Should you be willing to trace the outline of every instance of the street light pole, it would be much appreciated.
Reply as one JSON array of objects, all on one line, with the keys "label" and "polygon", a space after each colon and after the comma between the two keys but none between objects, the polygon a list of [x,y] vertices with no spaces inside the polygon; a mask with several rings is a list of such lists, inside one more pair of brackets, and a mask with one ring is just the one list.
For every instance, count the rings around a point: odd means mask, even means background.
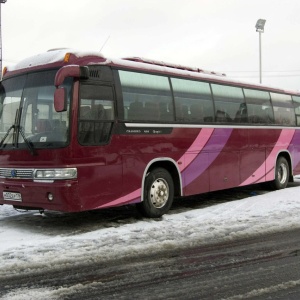
[{"label": "street light pole", "polygon": [[264,31],[264,28],[266,21],[265,19],[259,19],[256,24],[256,32],[259,32],[259,67],[260,79],[260,83],[262,83],[262,63],[261,46],[261,33],[265,32]]},{"label": "street light pole", "polygon": [[261,46],[261,32],[259,32],[259,79],[260,81],[258,82],[262,83],[262,61]]},{"label": "street light pole", "polygon": [[7,2],[7,0],[0,0],[0,73],[1,71],[0,76],[0,80],[2,77],[2,34],[1,19],[1,4],[3,4]]}]

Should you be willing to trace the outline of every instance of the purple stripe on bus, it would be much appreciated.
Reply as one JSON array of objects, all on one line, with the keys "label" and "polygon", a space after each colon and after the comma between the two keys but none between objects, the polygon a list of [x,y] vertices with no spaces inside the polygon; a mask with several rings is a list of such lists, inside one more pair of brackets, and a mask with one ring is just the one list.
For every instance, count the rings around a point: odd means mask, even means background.
[{"label": "purple stripe on bus", "polygon": [[221,129],[215,129],[215,130],[207,143],[203,149],[200,154],[198,154],[191,164],[185,169],[182,173],[184,179],[183,184],[184,187],[188,185],[203,173],[207,169],[220,153],[226,144],[233,130],[234,129],[227,129],[223,128]]},{"label": "purple stripe on bus", "polygon": [[289,147],[288,146],[288,151],[291,153],[293,161],[293,168],[295,168],[300,162],[300,154],[299,156],[300,150],[300,131],[295,131],[295,133]]}]

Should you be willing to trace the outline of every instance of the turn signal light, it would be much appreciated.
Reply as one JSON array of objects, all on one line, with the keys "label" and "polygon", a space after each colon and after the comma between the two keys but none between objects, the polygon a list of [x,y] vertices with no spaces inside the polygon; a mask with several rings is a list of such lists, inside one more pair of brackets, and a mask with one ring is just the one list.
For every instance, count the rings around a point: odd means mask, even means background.
[{"label": "turn signal light", "polygon": [[7,69],[8,70],[6,66],[3,68],[2,76],[3,76],[7,73]]},{"label": "turn signal light", "polygon": [[70,60],[71,53],[66,53],[64,58],[64,62],[68,63]]}]

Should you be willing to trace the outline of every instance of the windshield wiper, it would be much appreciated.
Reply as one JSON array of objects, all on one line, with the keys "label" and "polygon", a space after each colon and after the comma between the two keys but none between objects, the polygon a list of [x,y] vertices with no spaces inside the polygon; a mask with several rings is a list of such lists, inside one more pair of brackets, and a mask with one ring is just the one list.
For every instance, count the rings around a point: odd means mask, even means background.
[{"label": "windshield wiper", "polygon": [[14,129],[16,129],[14,128],[16,127],[14,123],[8,130],[2,139],[0,143],[0,148],[2,148],[2,147],[4,143],[4,142],[8,136],[11,130]]},{"label": "windshield wiper", "polygon": [[34,150],[32,143],[26,138],[23,127],[19,125],[20,126],[17,126],[22,137],[27,147],[31,154],[31,155],[35,155],[37,153]]},{"label": "windshield wiper", "polygon": [[[19,108],[16,111],[15,115],[15,119],[13,124],[11,126],[7,131],[0,143],[0,147],[1,149],[3,145],[11,130],[13,129],[15,131],[16,127],[17,129],[16,123],[17,125],[18,116],[20,111]],[[15,142],[15,133],[13,136],[13,140],[12,144],[15,148],[16,143]]]},{"label": "windshield wiper", "polygon": [[[31,155],[35,155],[36,153],[34,150],[32,143],[27,139],[25,134],[24,132],[24,128],[20,125],[15,125],[16,132],[15,139],[15,144],[17,149],[18,147],[18,139],[19,133],[20,133],[24,141],[24,142],[28,149],[31,154]],[[21,106],[16,112],[15,124],[18,124],[18,122],[21,116],[23,109]]]},{"label": "windshield wiper", "polygon": [[25,143],[25,144],[32,155],[34,155],[36,154],[33,147],[32,143],[26,138],[23,127],[18,125],[14,125],[14,123],[8,130],[5,135],[2,139],[0,143],[0,147],[1,149],[3,145],[11,130],[14,129],[18,129]]},{"label": "windshield wiper", "polygon": [[22,110],[22,108],[16,110],[15,118],[15,122],[14,123],[8,130],[2,139],[0,143],[0,149],[3,146],[6,139],[9,135],[12,129],[13,130],[14,130],[13,142],[13,146],[16,148],[18,148],[18,134],[20,133],[24,141],[24,142],[28,149],[31,154],[31,155],[35,155],[36,153],[34,150],[32,143],[26,138],[23,127],[20,125],[15,125],[19,123],[18,122],[19,115],[21,114]]}]

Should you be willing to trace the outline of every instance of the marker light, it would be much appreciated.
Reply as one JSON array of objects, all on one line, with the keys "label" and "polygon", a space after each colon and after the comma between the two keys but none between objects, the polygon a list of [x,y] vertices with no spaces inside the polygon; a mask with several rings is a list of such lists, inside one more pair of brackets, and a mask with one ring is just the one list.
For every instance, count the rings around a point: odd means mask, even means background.
[{"label": "marker light", "polygon": [[54,197],[52,193],[48,193],[47,196],[47,197],[49,201],[53,201],[54,199]]},{"label": "marker light", "polygon": [[66,53],[64,58],[64,62],[68,63],[70,59],[71,53]]},{"label": "marker light", "polygon": [[49,180],[58,180],[69,179],[73,179],[77,178],[77,168],[64,168],[62,169],[39,169],[35,170],[34,175],[34,179]]},{"label": "marker light", "polygon": [[7,68],[6,66],[3,68],[2,77],[6,74],[8,69]]}]

